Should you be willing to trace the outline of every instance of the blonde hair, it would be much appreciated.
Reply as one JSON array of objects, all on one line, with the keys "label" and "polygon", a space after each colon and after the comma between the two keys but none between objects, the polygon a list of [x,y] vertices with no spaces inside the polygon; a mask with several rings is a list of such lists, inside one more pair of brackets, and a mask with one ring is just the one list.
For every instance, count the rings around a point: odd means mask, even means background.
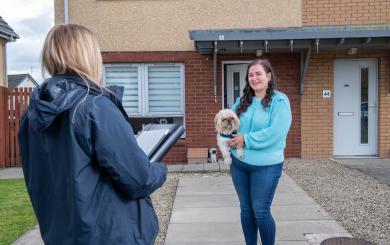
[{"label": "blonde hair", "polygon": [[92,81],[97,84],[101,84],[102,74],[102,59],[98,43],[92,31],[80,25],[74,24],[61,24],[53,27],[47,35],[42,52],[42,72],[43,74],[45,69],[51,76],[58,74],[73,73],[77,74],[83,78]]}]

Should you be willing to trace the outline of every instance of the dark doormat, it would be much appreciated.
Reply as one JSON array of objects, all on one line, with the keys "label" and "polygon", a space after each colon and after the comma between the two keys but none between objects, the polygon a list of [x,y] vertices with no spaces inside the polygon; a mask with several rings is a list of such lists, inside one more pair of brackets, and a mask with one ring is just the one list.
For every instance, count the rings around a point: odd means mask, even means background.
[{"label": "dark doormat", "polygon": [[323,241],[322,241],[320,245],[375,245],[374,243],[360,239],[353,238],[347,237],[333,237],[335,238],[330,238]]}]

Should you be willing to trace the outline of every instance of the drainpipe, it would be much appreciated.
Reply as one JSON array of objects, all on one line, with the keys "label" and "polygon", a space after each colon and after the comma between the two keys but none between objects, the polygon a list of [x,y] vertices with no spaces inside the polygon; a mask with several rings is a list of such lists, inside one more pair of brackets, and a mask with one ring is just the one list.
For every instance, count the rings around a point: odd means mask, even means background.
[{"label": "drainpipe", "polygon": [[[3,70],[4,79],[4,87],[8,87],[8,82],[7,65],[7,41],[5,41],[4,44],[4,50],[3,57],[1,57],[4,61],[4,67],[3,65],[4,71]],[[11,39],[13,39],[12,37],[11,35]]]},{"label": "drainpipe", "polygon": [[64,0],[64,24],[68,24],[69,23],[68,14],[68,0]]},{"label": "drainpipe", "polygon": [[[390,51],[388,54],[388,74],[387,72],[388,80],[388,93],[390,93]],[[379,70],[379,66],[378,64],[378,68]]]},{"label": "drainpipe", "polygon": [[[307,50],[306,54],[305,58],[304,56],[304,54],[302,51],[301,56],[301,69],[300,86],[300,94],[303,95],[304,91],[304,80],[308,65],[312,48],[311,47]],[[304,57],[305,59],[303,62],[303,59]]]},{"label": "drainpipe", "polygon": [[217,41],[215,41],[214,44],[214,55],[213,59],[214,63],[214,100],[216,104],[217,100]]}]

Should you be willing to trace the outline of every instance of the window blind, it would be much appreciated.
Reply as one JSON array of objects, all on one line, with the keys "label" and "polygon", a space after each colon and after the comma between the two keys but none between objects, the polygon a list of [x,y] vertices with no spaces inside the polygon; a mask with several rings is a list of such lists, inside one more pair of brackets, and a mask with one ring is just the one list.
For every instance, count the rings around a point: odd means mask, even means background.
[{"label": "window blind", "polygon": [[128,115],[136,115],[140,114],[139,107],[139,100],[140,102],[139,93],[139,81],[138,66],[120,65],[113,66],[105,66],[105,80],[106,86],[115,85],[124,86],[124,91],[122,103]]},{"label": "window blind", "polygon": [[183,114],[183,109],[182,105],[183,100],[182,89],[182,81],[181,66],[174,66],[170,65],[164,66],[158,65],[160,66],[148,66],[147,72],[148,88],[148,103],[149,105],[148,110],[150,114]]}]

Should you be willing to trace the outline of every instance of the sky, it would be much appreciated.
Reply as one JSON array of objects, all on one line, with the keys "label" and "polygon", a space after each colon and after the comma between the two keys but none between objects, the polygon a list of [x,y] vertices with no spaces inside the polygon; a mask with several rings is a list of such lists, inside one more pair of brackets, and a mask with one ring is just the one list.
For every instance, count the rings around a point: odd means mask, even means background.
[{"label": "sky", "polygon": [[54,0],[0,0],[0,15],[8,24],[20,37],[16,42],[7,42],[7,74],[30,73],[38,83],[41,83],[43,79],[41,75],[40,53],[47,33],[54,24]]}]

